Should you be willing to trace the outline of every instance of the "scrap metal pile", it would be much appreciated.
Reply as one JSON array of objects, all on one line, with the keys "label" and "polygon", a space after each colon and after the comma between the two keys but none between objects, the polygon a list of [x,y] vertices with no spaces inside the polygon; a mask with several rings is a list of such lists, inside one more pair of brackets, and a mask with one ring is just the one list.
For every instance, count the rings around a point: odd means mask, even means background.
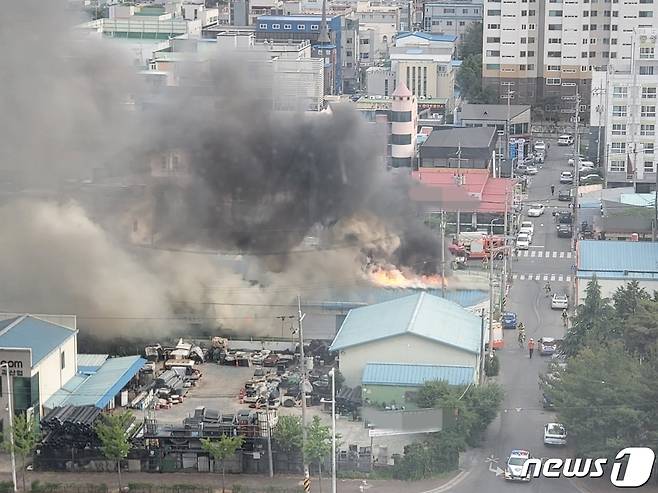
[{"label": "scrap metal pile", "polygon": [[72,447],[80,449],[99,446],[98,438],[94,430],[94,424],[96,420],[101,413],[101,409],[94,406],[65,406],[55,408],[44,417],[41,422],[41,427],[45,434],[41,443],[43,447],[54,448],[58,449]]}]

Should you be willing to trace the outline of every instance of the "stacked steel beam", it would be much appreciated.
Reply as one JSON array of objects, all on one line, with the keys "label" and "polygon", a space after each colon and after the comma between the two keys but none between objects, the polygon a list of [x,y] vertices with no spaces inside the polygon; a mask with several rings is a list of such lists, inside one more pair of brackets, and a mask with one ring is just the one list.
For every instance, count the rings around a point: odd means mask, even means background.
[{"label": "stacked steel beam", "polygon": [[91,406],[65,406],[56,408],[50,412],[42,419],[41,424],[42,429],[45,433],[42,443],[45,447],[60,448],[69,447],[82,448],[98,445],[98,439],[94,430],[94,424],[96,420],[101,413],[101,409]]}]

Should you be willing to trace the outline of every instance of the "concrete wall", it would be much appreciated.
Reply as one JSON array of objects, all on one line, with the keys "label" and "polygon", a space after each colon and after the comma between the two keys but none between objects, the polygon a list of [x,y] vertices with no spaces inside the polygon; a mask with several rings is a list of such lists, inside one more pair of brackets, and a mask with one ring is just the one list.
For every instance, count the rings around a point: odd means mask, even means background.
[{"label": "concrete wall", "polygon": [[339,368],[345,379],[345,384],[351,387],[361,385],[362,375],[367,362],[382,362],[445,365],[463,365],[478,368],[478,356],[472,353],[413,335],[407,334],[346,348],[339,352]]},{"label": "concrete wall", "polygon": [[[597,281],[601,288],[601,296],[604,298],[611,298],[616,290],[620,287],[625,287],[627,283],[634,279],[622,280],[619,279],[609,280],[597,278]],[[584,302],[586,295],[586,289],[589,283],[590,279],[584,279],[578,278],[577,283],[578,305]],[[638,279],[640,288],[644,288],[651,296],[654,290],[658,290],[658,280],[644,280]]]},{"label": "concrete wall", "polygon": [[[33,368],[33,374],[39,372],[39,399],[40,407],[46,401],[69,380],[74,376],[77,371],[77,337],[71,337],[66,343],[53,351],[40,362],[37,366]],[[64,353],[65,364],[64,368],[61,368],[61,354]],[[42,409],[39,410],[42,416]]]}]

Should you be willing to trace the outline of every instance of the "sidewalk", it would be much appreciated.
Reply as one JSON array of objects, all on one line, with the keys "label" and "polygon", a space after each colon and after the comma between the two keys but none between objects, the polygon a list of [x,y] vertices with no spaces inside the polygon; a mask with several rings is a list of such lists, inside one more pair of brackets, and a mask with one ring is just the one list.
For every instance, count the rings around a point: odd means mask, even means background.
[{"label": "sidewalk", "polygon": [[[221,491],[221,475],[206,473],[126,473],[122,474],[123,483],[145,483],[170,486],[183,485],[213,486],[217,491]],[[26,482],[37,480],[42,483],[93,484],[105,484],[110,488],[117,488],[117,473],[83,473],[61,472],[28,472],[26,476]],[[378,493],[423,493],[435,490],[448,483],[460,473],[455,472],[439,478],[415,482],[407,482],[392,480],[367,480],[365,490]],[[232,485],[237,484],[251,488],[263,488],[258,490],[266,493],[268,487],[288,488],[292,491],[301,486],[301,476],[276,476],[272,479],[265,476],[251,475],[238,475],[226,474],[226,485],[229,490]],[[358,493],[363,480],[345,479],[338,479],[337,486],[337,491],[341,493]],[[323,477],[322,486],[322,492],[331,492],[331,480]],[[320,491],[317,477],[311,477],[311,491],[316,492]],[[11,481],[11,473],[1,472],[0,481]],[[21,480],[19,475],[18,479],[19,485]]]}]

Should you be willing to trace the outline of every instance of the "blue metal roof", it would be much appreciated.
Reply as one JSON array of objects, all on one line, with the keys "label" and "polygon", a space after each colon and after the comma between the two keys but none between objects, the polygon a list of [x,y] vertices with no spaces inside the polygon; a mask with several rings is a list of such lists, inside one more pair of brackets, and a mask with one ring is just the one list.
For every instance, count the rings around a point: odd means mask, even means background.
[{"label": "blue metal roof", "polygon": [[88,374],[95,373],[105,362],[109,356],[108,354],[77,354],[77,365],[79,373],[84,373]]},{"label": "blue metal roof", "polygon": [[473,367],[461,366],[418,364],[384,363],[367,363],[364,369],[362,380],[363,385],[417,386],[422,386],[426,381],[438,380],[445,381],[450,385],[466,385],[473,382],[475,371]]},{"label": "blue metal roof", "polygon": [[336,350],[405,334],[411,334],[473,353],[480,354],[481,319],[457,304],[444,299],[423,292],[373,305],[350,310],[332,344],[330,350]]},{"label": "blue metal roof", "polygon": [[[286,16],[268,15],[258,16],[257,19],[258,22],[268,21],[281,22],[321,22],[323,16],[319,15],[294,15]],[[335,18],[340,16],[335,16],[327,15],[327,21],[328,23]]]},{"label": "blue metal roof", "polygon": [[37,318],[30,315],[25,315],[7,321],[3,321],[0,333],[0,347],[9,348],[27,348],[31,349],[32,355],[32,366],[36,366],[41,360],[76,334],[76,330]]},{"label": "blue metal roof", "polygon": [[90,376],[76,375],[71,381],[70,387],[75,387],[66,395],[62,391],[56,399],[50,398],[45,405],[49,408],[65,405],[81,406],[92,405],[101,409],[106,407],[110,402],[140,370],[147,361],[139,356],[128,356],[130,357],[110,358],[100,367],[96,373]]},{"label": "blue metal roof", "polygon": [[416,36],[426,40],[432,41],[447,42],[455,42],[459,36],[455,35],[434,34],[422,32],[401,32],[397,34],[396,38],[399,39],[405,38],[409,36]]},{"label": "blue metal roof", "polygon": [[629,278],[644,278],[643,276],[650,278],[658,277],[658,243],[646,242],[593,240],[583,240],[578,243],[578,269],[577,276],[582,278],[591,277],[593,273],[602,278],[614,278],[618,279]]}]

